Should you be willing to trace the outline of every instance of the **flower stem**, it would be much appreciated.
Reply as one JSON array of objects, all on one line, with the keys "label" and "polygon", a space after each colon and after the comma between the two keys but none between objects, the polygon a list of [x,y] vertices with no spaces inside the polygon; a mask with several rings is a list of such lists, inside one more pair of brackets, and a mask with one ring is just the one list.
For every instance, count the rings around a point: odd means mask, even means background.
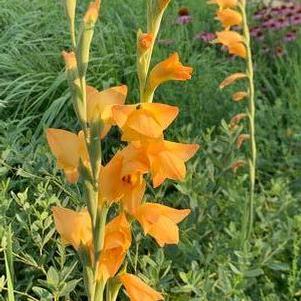
[{"label": "flower stem", "polygon": [[245,250],[251,236],[253,228],[254,216],[254,192],[255,188],[256,168],[257,151],[256,147],[255,124],[255,99],[254,76],[251,46],[250,36],[248,24],[247,20],[246,5],[246,0],[242,0],[241,8],[243,20],[243,35],[244,35],[247,52],[247,68],[246,72],[248,77],[249,89],[248,93],[249,93],[248,109],[247,110],[249,130],[250,140],[250,146],[248,158],[249,164],[249,195],[246,204],[245,213],[245,217],[243,221],[242,234],[242,247],[243,245]]}]

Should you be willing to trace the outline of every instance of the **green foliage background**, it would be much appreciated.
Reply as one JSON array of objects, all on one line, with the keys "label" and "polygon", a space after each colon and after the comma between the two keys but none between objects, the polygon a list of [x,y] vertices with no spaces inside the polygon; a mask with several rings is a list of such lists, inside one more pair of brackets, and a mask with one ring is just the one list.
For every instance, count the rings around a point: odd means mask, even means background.
[{"label": "green foliage background", "polygon": [[[181,224],[181,244],[160,249],[151,238],[142,236],[140,228],[135,225],[135,241],[128,257],[129,267],[151,285],[164,293],[166,300],[225,301],[257,300],[268,301],[301,301],[301,274],[300,270],[301,230],[301,41],[285,46],[286,55],[280,58],[261,54],[259,45],[254,45],[254,54],[257,95],[257,136],[259,151],[255,225],[247,271],[243,276],[240,267],[239,237],[243,204],[246,193],[246,169],[241,169],[235,175],[231,170],[232,163],[243,156],[243,150],[236,150],[235,139],[244,128],[231,132],[227,126],[231,117],[244,109],[245,104],[236,104],[231,101],[232,88],[221,92],[217,85],[232,72],[240,70],[241,61],[231,59],[216,47],[203,44],[193,38],[196,33],[218,29],[213,17],[213,8],[208,7],[205,0],[173,1],[164,19],[159,39],[174,39],[175,43],[169,46],[160,45],[156,48],[154,62],[158,62],[174,51],[179,51],[183,62],[194,67],[194,75],[192,81],[181,83],[168,83],[159,89],[156,100],[178,105],[181,111],[180,116],[167,133],[169,139],[201,143],[202,149],[190,164],[186,182],[179,183],[168,182],[156,191],[149,187],[146,198],[181,208],[193,208],[191,216]],[[78,187],[66,185],[46,144],[43,130],[49,126],[77,130],[60,53],[69,47],[69,36],[61,3],[57,0],[0,0],[0,239],[0,300],[84,300],[81,272],[72,249],[63,247],[54,229],[50,208],[56,204],[77,208],[83,205],[77,198]],[[102,17],[97,25],[88,77],[88,82],[99,89],[122,83],[128,84],[130,90],[128,101],[136,102],[138,93],[135,69],[135,31],[145,25],[145,0],[103,0]],[[180,6],[188,6],[193,17],[193,23],[186,26],[175,25],[177,11]],[[118,146],[118,132],[115,128],[104,143],[106,161]],[[78,14],[84,13],[87,1],[80,1]],[[15,294],[9,294],[13,286]],[[250,4],[250,12],[255,8]]]}]

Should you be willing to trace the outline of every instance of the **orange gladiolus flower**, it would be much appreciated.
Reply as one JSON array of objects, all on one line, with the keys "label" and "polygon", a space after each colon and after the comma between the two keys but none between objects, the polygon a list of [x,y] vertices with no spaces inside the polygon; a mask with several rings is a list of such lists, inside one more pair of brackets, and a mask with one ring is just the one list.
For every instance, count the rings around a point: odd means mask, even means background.
[{"label": "orange gladiolus flower", "polygon": [[229,8],[225,9],[224,9],[217,12],[217,19],[221,22],[224,27],[228,28],[232,26],[239,25],[242,23],[242,17],[240,13],[236,11]]},{"label": "orange gladiolus flower", "polygon": [[238,33],[234,31],[224,31],[220,32],[217,32],[217,42],[222,44],[228,48],[229,52],[230,53],[239,56],[243,58],[246,58],[247,53],[245,45],[243,44],[244,38]]},{"label": "orange gladiolus flower", "polygon": [[131,301],[155,301],[164,300],[163,296],[158,292],[156,291],[146,284],[144,282],[134,275],[126,273],[123,274],[118,277],[124,286],[129,297]]},{"label": "orange gladiolus flower", "polygon": [[218,5],[220,9],[231,8],[233,8],[237,6],[238,4],[238,0],[211,0],[207,2],[210,4],[216,4]]},{"label": "orange gladiolus flower", "polygon": [[52,210],[54,218],[56,228],[58,232],[61,236],[63,243],[72,245],[77,251],[82,246],[90,248],[92,244],[92,225],[89,213],[88,213],[87,209],[83,209],[82,211],[78,212],[68,209],[60,207],[53,207]]},{"label": "orange gladiolus flower", "polygon": [[197,144],[184,144],[172,142],[164,140],[154,140],[141,146],[148,160],[153,180],[153,186],[156,187],[163,183],[166,178],[177,180],[182,180],[185,178],[186,172],[185,162],[187,161],[195,154],[199,147]]},{"label": "orange gladiolus flower", "polygon": [[142,153],[131,145],[130,145],[116,154],[107,165],[101,168],[100,172],[99,181],[100,189],[99,200],[101,204],[105,202],[110,203],[117,201],[122,202],[125,210],[130,213],[133,214],[143,198],[146,184],[142,175],[148,171],[148,166],[143,157]]},{"label": "orange gladiolus flower", "polygon": [[143,104],[133,105],[114,106],[112,110],[113,112],[113,117],[117,125],[121,128],[123,133],[122,140],[127,141],[132,141],[150,138],[160,138],[163,136],[163,132],[171,123],[176,117],[179,111],[177,107],[164,104],[156,103],[141,103]]},{"label": "orange gladiolus flower", "polygon": [[177,224],[181,222],[190,212],[190,209],[179,210],[168,207],[160,204],[152,203],[143,203],[137,210],[135,216],[143,228],[145,234],[148,234],[155,238],[158,244],[162,247],[166,244],[178,244],[179,240],[179,230]]},{"label": "orange gladiolus flower", "polygon": [[127,96],[127,88],[126,84],[121,86],[113,87],[99,92],[98,90],[91,86],[87,86],[87,118],[88,122],[93,122],[98,120],[102,120],[104,124],[104,127],[101,134],[101,138],[104,138],[110,129],[113,124],[114,126],[114,121],[112,117],[112,109],[113,105],[120,104],[124,104],[125,100]]},{"label": "orange gladiolus flower", "polygon": [[131,244],[131,235],[130,226],[124,214],[120,214],[107,224],[105,228],[105,233],[104,246],[102,251],[100,260],[98,264],[98,273],[97,277],[99,281],[101,279],[106,282],[108,278],[113,277],[118,271],[122,263]]},{"label": "orange gladiolus flower", "polygon": [[57,160],[57,166],[59,169],[63,169],[67,179],[69,183],[76,183],[78,179],[79,175],[78,170],[79,160],[81,159],[83,163],[87,166],[89,165],[89,158],[84,136],[84,134],[81,130],[78,135],[71,132],[59,129],[47,129],[46,134],[47,140],[51,150]]},{"label": "orange gladiolus flower", "polygon": [[193,68],[184,65],[180,62],[178,53],[174,53],[167,59],[161,62],[154,67],[150,73],[149,82],[149,86],[148,88],[151,93],[161,84],[167,81],[173,80],[184,81],[190,79],[192,74]]}]

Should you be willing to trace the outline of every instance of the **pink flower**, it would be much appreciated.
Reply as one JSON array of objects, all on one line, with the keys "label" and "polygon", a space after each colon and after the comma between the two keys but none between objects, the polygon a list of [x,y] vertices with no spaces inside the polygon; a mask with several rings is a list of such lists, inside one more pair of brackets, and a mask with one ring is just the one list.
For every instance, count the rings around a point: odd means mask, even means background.
[{"label": "pink flower", "polygon": [[276,24],[277,22],[276,27],[278,27],[280,30],[280,28],[284,28],[290,26],[290,24],[289,19],[285,18],[286,17],[282,17],[276,20]]},{"label": "pink flower", "polygon": [[200,32],[202,33],[198,33],[195,37],[195,39],[202,41],[206,43],[208,43],[215,39],[216,39],[216,35],[214,33],[208,32]]},{"label": "pink flower", "polygon": [[294,31],[290,31],[292,32],[287,32],[284,37],[284,39],[283,37],[284,42],[291,42],[296,40],[297,38],[297,33]]},{"label": "pink flower", "polygon": [[296,15],[290,18],[290,20],[291,24],[294,25],[301,25],[301,15]]},{"label": "pink flower", "polygon": [[251,28],[250,31],[250,35],[256,39],[261,40],[265,39],[264,38],[264,35],[262,29],[258,26]]},{"label": "pink flower", "polygon": [[273,19],[269,19],[267,20],[262,23],[262,27],[269,29],[278,29],[279,27],[279,23]]},{"label": "pink flower", "polygon": [[176,23],[180,25],[184,25],[188,24],[192,22],[192,17],[189,15],[182,15],[184,16],[180,16],[177,18],[177,22]]}]

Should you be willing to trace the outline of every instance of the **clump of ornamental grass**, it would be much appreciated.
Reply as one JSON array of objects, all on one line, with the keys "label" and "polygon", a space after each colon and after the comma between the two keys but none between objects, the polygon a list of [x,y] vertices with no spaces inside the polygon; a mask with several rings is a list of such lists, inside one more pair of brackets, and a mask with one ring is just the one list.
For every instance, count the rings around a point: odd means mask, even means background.
[{"label": "clump of ornamental grass", "polygon": [[[179,243],[179,230],[177,225],[190,213],[189,209],[178,210],[156,203],[143,201],[146,185],[146,174],[152,179],[153,188],[159,187],[166,179],[184,180],[186,172],[185,162],[195,154],[198,148],[197,144],[184,144],[165,140],[163,131],[174,121],[179,111],[177,107],[154,102],[155,92],[160,85],[171,80],[185,81],[191,78],[192,68],[182,65],[178,53],[173,53],[168,58],[151,68],[151,59],[163,15],[171,0],[147,0],[147,31],[137,30],[137,70],[139,81],[140,100],[135,104],[125,105],[128,87],[121,85],[100,91],[86,82],[86,75],[90,58],[90,47],[101,4],[99,0],[91,2],[84,16],[77,37],[75,27],[76,0],[66,0],[65,5],[69,23],[72,47],[72,51],[62,53],[75,112],[82,129],[77,133],[62,129],[49,128],[46,133],[49,146],[57,161],[57,167],[63,171],[67,180],[71,185],[78,182],[82,185],[84,194],[77,196],[85,201],[86,207],[78,211],[60,207],[52,208],[56,228],[65,244],[70,245],[76,250],[83,268],[83,277],[89,301],[102,300],[112,301],[117,300],[122,285],[131,301],[163,300],[163,296],[127,270],[126,255],[132,242],[131,225],[137,220],[145,234],[152,236],[160,247]],[[127,143],[126,147],[120,149],[106,165],[102,160],[102,139],[107,136],[112,126],[118,126],[122,132],[121,140]]]},{"label": "clump of ornamental grass", "polygon": [[[233,165],[234,170],[248,164],[249,170],[249,192],[245,202],[244,215],[242,219],[241,242],[241,247],[244,255],[243,270],[248,260],[248,252],[250,245],[250,238],[252,233],[254,214],[254,196],[256,173],[256,163],[257,155],[255,131],[255,94],[253,76],[254,78],[253,68],[250,35],[247,18],[246,9],[246,0],[211,0],[209,3],[218,5],[218,10],[216,14],[216,18],[221,23],[223,30],[216,33],[216,37],[215,43],[221,44],[227,49],[229,53],[244,60],[246,68],[243,72],[239,71],[229,76],[220,84],[220,88],[223,89],[239,81],[245,81],[245,88],[234,93],[232,97],[233,101],[237,103],[242,102],[247,100],[246,111],[239,113],[233,117],[230,123],[230,127],[233,128],[242,124],[245,120],[247,124],[247,131],[239,135],[236,143],[237,148],[241,148],[245,143],[249,144],[246,160],[240,160]],[[237,28],[241,28],[241,32],[236,31]]]}]

